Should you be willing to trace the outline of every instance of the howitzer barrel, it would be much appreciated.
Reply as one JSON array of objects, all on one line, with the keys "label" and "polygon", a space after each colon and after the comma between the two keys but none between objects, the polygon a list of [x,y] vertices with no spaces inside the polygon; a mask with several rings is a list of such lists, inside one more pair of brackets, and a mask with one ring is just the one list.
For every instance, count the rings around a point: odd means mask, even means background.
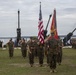
[{"label": "howitzer barrel", "polygon": [[71,32],[73,33],[76,29],[76,28]]},{"label": "howitzer barrel", "polygon": [[18,9],[18,28],[20,28],[20,11]]},{"label": "howitzer barrel", "polygon": [[48,26],[51,16],[53,15],[49,15],[49,19],[47,23],[46,29],[45,29],[46,31]]},{"label": "howitzer barrel", "polygon": [[47,33],[47,29],[50,19],[52,15],[49,15],[49,19],[47,23],[46,27],[44,31],[44,40],[45,38]]}]

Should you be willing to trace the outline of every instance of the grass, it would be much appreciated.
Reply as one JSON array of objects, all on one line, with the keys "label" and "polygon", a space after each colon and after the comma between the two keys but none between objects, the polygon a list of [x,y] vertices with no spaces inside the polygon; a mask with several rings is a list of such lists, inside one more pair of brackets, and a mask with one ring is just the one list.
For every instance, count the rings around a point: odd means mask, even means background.
[{"label": "grass", "polygon": [[76,75],[76,49],[63,49],[63,60],[61,65],[59,65],[61,66],[57,65],[57,71],[59,72],[55,73],[50,73],[50,71],[49,73],[50,69],[51,68],[47,67],[46,62],[46,58],[45,56],[44,62],[44,66],[43,67],[39,67],[38,60],[38,58],[35,58],[35,62],[34,67],[30,67],[29,63],[27,62],[29,62],[28,57],[28,56],[24,59],[21,54],[21,50],[19,49],[14,50],[14,57],[11,59],[9,58],[8,49],[4,50],[0,49],[0,75]]}]

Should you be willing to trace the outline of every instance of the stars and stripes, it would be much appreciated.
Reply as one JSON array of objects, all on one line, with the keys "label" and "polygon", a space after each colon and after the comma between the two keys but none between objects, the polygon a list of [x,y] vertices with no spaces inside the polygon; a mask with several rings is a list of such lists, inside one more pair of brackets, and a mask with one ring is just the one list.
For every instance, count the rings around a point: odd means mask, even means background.
[{"label": "stars and stripes", "polygon": [[44,43],[44,34],[43,23],[42,18],[41,5],[41,1],[40,3],[40,9],[39,16],[38,29],[39,30],[38,35],[39,42],[42,44]]}]

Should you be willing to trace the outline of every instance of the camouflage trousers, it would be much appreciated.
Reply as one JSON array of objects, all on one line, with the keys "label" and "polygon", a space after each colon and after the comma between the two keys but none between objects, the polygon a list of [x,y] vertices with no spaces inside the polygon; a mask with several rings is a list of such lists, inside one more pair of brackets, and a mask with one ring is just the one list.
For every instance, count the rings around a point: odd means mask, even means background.
[{"label": "camouflage trousers", "polygon": [[47,63],[49,66],[49,55],[48,54],[46,55],[47,59]]},{"label": "camouflage trousers", "polygon": [[51,69],[55,69],[56,67],[56,54],[52,54],[54,53],[50,54],[49,55],[49,65]]},{"label": "camouflage trousers", "polygon": [[10,51],[9,49],[9,57],[13,57],[13,52],[15,51],[11,49]]},{"label": "camouflage trousers", "polygon": [[30,64],[34,64],[34,53],[33,52],[28,54],[29,56],[29,62]]},{"label": "camouflage trousers", "polygon": [[36,58],[38,55],[38,51],[39,50],[35,49],[35,53],[34,54]]},{"label": "camouflage trousers", "polygon": [[39,48],[38,53],[39,60],[39,64],[42,65],[43,64],[44,54],[44,49],[43,48]]},{"label": "camouflage trousers", "polygon": [[62,51],[60,52],[58,52],[57,57],[57,63],[61,63],[62,61]]},{"label": "camouflage trousers", "polygon": [[21,50],[23,58],[24,57],[25,58],[27,54],[27,50]]}]

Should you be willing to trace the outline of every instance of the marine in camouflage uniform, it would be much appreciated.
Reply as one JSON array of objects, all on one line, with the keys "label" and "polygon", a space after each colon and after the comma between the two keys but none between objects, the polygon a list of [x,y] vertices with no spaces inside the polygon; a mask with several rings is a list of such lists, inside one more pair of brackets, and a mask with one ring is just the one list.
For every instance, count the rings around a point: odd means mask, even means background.
[{"label": "marine in camouflage uniform", "polygon": [[43,62],[44,56],[44,44],[40,44],[39,42],[39,48],[38,52],[39,62],[40,66],[43,66]]},{"label": "marine in camouflage uniform", "polygon": [[51,33],[51,39],[49,40],[48,41],[49,54],[49,64],[51,71],[49,72],[56,72],[56,69],[55,71],[56,67],[56,62],[57,50],[58,43],[56,39],[54,37],[54,33]]},{"label": "marine in camouflage uniform", "polygon": [[72,48],[76,49],[76,38],[72,38],[70,41],[72,46]]},{"label": "marine in camouflage uniform", "polygon": [[10,58],[13,57],[14,47],[14,42],[12,41],[12,37],[7,44],[8,44],[9,52],[9,56]]},{"label": "marine in camouflage uniform", "polygon": [[29,62],[31,66],[32,67],[34,63],[34,58],[35,46],[35,45],[34,41],[31,37],[28,45],[29,47],[28,56],[29,54]]},{"label": "marine in camouflage uniform", "polygon": [[21,44],[21,48],[22,56],[25,58],[27,54],[27,43],[26,43],[24,38],[23,38],[20,44]]},{"label": "marine in camouflage uniform", "polygon": [[62,40],[60,39],[58,39],[58,50],[57,59],[57,63],[60,65],[62,61],[62,48],[63,44],[62,46]]}]

